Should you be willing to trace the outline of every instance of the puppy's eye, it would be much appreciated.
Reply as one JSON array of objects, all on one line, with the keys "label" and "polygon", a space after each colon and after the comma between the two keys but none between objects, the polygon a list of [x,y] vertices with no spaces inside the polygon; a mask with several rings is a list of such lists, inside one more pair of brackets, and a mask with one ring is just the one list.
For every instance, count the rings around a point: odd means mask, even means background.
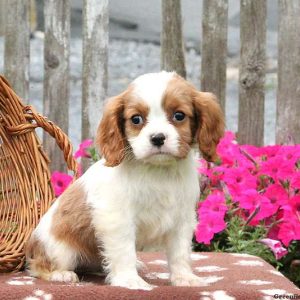
[{"label": "puppy's eye", "polygon": [[175,112],[173,116],[173,120],[175,121],[179,121],[179,122],[184,120],[185,116],[186,115],[182,112],[181,112],[177,111],[179,112]]},{"label": "puppy's eye", "polygon": [[135,115],[131,117],[131,120],[133,124],[138,125],[143,124],[144,121],[143,120],[142,116],[138,115]]}]

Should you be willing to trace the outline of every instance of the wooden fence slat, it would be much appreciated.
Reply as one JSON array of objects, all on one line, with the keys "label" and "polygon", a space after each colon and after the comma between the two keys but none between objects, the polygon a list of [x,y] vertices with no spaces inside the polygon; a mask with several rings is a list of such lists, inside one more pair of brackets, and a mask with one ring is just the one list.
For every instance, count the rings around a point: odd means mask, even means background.
[{"label": "wooden fence slat", "polygon": [[[46,0],[44,4],[45,32],[44,53],[44,114],[51,120],[61,127],[64,132],[68,134],[68,129],[69,89],[69,70],[70,26],[70,0]],[[63,171],[66,169],[66,164],[64,161],[63,156],[58,149],[53,138],[45,134],[44,141],[45,148],[51,159],[51,169]]]},{"label": "wooden fence slat", "polygon": [[263,145],[264,133],[264,107],[266,56],[266,0],[240,0],[240,37],[241,41],[239,75],[239,107],[238,130],[238,141],[241,143],[250,143],[259,146]]},{"label": "wooden fence slat", "polygon": [[291,136],[294,142],[298,144],[300,143],[300,122],[299,118],[300,112],[300,0],[279,0],[279,19],[278,42],[278,80],[277,103],[276,136],[276,143],[286,143]]},{"label": "wooden fence slat", "polygon": [[0,36],[4,36],[5,34],[6,15],[6,9],[5,4],[6,6],[6,0],[0,0]]},{"label": "wooden fence slat", "polygon": [[23,98],[24,102],[28,104],[29,96],[29,68],[30,46],[29,42],[30,40],[30,0],[7,0],[1,5],[5,6],[6,21],[5,32],[4,66],[4,74],[18,95]]},{"label": "wooden fence slat", "polygon": [[182,33],[181,8],[181,4],[180,0],[162,0],[162,21],[161,44],[161,69],[168,71],[175,71],[183,77],[186,77],[185,61],[184,56],[184,45]]},{"label": "wooden fence slat", "polygon": [[107,85],[108,53],[108,0],[84,0],[83,13],[83,67],[82,90],[82,140],[95,137],[95,133],[100,119],[102,115],[103,105],[105,99],[107,95]]},{"label": "wooden fence slat", "polygon": [[204,0],[203,3],[202,36],[201,67],[201,90],[214,93],[217,97],[224,112],[225,112],[226,79],[227,40],[228,14],[228,0]]}]

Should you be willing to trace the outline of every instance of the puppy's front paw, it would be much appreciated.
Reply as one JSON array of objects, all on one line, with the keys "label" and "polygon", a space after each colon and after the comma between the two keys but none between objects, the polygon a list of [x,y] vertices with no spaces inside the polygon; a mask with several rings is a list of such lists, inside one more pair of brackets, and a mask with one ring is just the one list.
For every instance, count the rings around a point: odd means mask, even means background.
[{"label": "puppy's front paw", "polygon": [[53,271],[49,276],[49,280],[51,281],[68,282],[77,282],[79,281],[78,277],[76,273],[72,271]]},{"label": "puppy's front paw", "polygon": [[150,290],[151,290],[155,287],[154,286],[149,284],[140,277],[138,276],[129,276],[127,277],[123,275],[121,276],[116,276],[111,279],[111,285],[113,286],[117,286],[124,287],[130,289]]},{"label": "puppy's front paw", "polygon": [[188,273],[190,274],[185,274],[175,275],[171,276],[171,281],[172,285],[177,286],[192,286],[196,287],[207,286],[207,283],[203,281],[203,279],[197,276],[192,273]]}]

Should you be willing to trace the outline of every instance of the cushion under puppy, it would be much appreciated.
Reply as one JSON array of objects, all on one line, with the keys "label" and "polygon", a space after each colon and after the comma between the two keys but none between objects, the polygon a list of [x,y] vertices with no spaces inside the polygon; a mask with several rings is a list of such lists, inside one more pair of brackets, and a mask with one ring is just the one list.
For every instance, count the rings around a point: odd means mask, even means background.
[{"label": "cushion under puppy", "polygon": [[111,285],[137,289],[151,289],[151,286],[138,275],[136,251],[159,247],[166,251],[172,284],[178,286],[202,286],[202,279],[193,274],[190,264],[191,241],[196,223],[195,209],[200,193],[193,149],[197,146],[205,159],[212,161],[216,159],[216,146],[224,131],[224,122],[222,112],[213,94],[197,91],[191,84],[173,72],[160,72],[142,75],[132,82],[124,92],[108,101],[96,137],[96,142],[104,158],[93,165],[60,196],[43,217],[27,243],[26,254],[29,271],[34,276],[53,281],[77,281],[76,269],[81,268],[93,269],[102,266],[107,273],[107,280]]}]

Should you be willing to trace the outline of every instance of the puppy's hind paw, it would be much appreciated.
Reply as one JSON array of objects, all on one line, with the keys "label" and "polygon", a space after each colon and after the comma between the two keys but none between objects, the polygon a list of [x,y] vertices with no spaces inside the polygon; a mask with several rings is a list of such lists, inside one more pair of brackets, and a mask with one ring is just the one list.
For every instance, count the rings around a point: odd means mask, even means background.
[{"label": "puppy's hind paw", "polygon": [[78,277],[76,273],[72,271],[54,271],[49,275],[49,279],[50,281],[67,282],[77,282],[79,281]]},{"label": "puppy's hind paw", "polygon": [[183,286],[200,287],[207,286],[207,283],[201,278],[191,273],[192,274],[185,274],[173,276],[171,276],[171,281],[172,285],[177,286]]}]

